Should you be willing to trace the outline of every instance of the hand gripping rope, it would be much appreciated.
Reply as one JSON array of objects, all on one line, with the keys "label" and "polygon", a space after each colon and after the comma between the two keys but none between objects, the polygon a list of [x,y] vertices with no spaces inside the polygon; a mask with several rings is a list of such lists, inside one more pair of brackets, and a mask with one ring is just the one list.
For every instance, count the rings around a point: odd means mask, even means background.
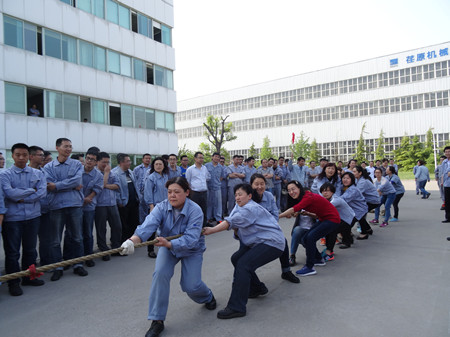
[{"label": "hand gripping rope", "polygon": [[[79,263],[109,255],[119,253],[125,248],[122,247],[117,248],[88,255],[52,264],[46,265],[38,268],[37,269],[33,263],[28,269],[23,271],[0,276],[0,282],[4,282],[10,280],[22,277],[28,277],[32,280],[41,276],[43,272],[50,271],[56,268],[68,266]],[[134,245],[135,248],[139,248],[156,244],[159,240],[155,239],[153,240],[144,242]],[[176,239],[182,236],[184,234],[180,234],[164,238],[169,241]]]}]

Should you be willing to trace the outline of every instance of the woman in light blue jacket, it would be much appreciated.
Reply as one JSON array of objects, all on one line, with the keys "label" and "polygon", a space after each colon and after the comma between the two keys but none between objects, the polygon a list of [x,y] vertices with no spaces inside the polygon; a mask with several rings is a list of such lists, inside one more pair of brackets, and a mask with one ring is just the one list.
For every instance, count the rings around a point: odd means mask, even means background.
[{"label": "woman in light blue jacket", "polygon": [[430,181],[429,171],[427,167],[426,168],[425,163],[423,160],[419,160],[417,169],[415,173],[415,177],[418,184],[419,189],[422,194],[422,199],[427,199],[429,198],[431,193],[425,190],[425,187],[426,183]]},{"label": "woman in light blue jacket", "polygon": [[[385,204],[385,219],[379,227],[384,227],[388,225],[388,223],[390,216],[390,208],[392,204],[395,199],[396,193],[395,189],[392,185],[386,178],[382,176],[382,171],[380,168],[376,168],[374,173],[376,178],[375,177],[374,185],[377,189],[378,192],[381,197],[381,204]],[[380,206],[375,209],[375,218],[370,222],[376,224],[380,222],[378,220],[380,211]]]},{"label": "woman in light blue jacket", "polygon": [[342,185],[341,180],[338,174],[336,165],[333,163],[327,163],[320,174],[315,178],[311,187],[311,192],[316,194],[320,194],[320,188],[326,181],[334,185],[336,190],[335,195],[340,197],[341,193]]},{"label": "woman in light blue jacket", "polygon": [[398,220],[399,209],[398,205],[405,192],[405,189],[400,179],[396,173],[395,167],[393,166],[389,166],[386,170],[386,177],[390,182],[392,184],[396,191],[396,196],[393,202],[394,214],[393,218],[390,219],[391,222],[397,222]]}]

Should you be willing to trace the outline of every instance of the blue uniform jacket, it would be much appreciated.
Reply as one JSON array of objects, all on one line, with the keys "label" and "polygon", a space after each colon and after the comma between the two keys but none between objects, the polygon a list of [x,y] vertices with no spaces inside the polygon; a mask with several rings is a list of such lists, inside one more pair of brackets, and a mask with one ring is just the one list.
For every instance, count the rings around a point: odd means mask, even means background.
[{"label": "blue uniform jacket", "polygon": [[172,247],[170,250],[175,257],[180,258],[202,253],[206,250],[205,240],[203,235],[201,235],[203,222],[203,214],[201,208],[194,202],[187,198],[178,218],[174,221],[174,212],[172,207],[168,200],[165,200],[156,205],[152,212],[148,215],[143,223],[138,226],[134,234],[138,236],[144,242],[158,229],[159,236],[166,237],[181,234],[184,236],[171,241]]}]

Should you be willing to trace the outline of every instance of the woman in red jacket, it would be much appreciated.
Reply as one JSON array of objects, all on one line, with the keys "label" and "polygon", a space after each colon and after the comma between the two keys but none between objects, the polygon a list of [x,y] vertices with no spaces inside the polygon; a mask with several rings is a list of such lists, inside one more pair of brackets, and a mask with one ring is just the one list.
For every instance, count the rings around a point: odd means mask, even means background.
[{"label": "woman in red jacket", "polygon": [[293,216],[296,213],[307,215],[317,218],[317,222],[306,235],[304,240],[306,248],[306,263],[304,267],[296,272],[301,276],[315,275],[316,273],[314,266],[324,266],[325,262],[322,258],[320,253],[317,249],[316,244],[317,240],[338,229],[340,222],[340,217],[338,212],[334,206],[327,200],[321,196],[305,190],[299,182],[295,181],[290,181],[287,186],[288,196],[288,204],[289,208],[278,217],[280,218]]}]

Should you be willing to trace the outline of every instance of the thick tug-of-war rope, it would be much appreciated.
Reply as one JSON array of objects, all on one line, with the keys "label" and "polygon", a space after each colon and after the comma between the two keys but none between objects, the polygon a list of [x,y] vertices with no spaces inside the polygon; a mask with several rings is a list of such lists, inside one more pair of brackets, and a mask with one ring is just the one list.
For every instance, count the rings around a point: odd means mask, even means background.
[{"label": "thick tug-of-war rope", "polygon": [[[29,269],[23,271],[0,276],[0,282],[4,282],[10,280],[22,277],[30,277],[30,279],[34,279],[39,277],[44,274],[42,272],[50,271],[56,268],[61,267],[70,266],[74,264],[80,263],[97,258],[121,252],[124,248],[122,247],[117,248],[88,255],[52,264],[47,265],[37,268],[36,268],[34,264],[29,267]],[[156,239],[140,243],[134,245],[135,248],[139,248],[151,245],[153,245],[159,241]],[[179,238],[184,234],[178,234],[180,235],[171,236],[164,238],[169,241]]]}]

